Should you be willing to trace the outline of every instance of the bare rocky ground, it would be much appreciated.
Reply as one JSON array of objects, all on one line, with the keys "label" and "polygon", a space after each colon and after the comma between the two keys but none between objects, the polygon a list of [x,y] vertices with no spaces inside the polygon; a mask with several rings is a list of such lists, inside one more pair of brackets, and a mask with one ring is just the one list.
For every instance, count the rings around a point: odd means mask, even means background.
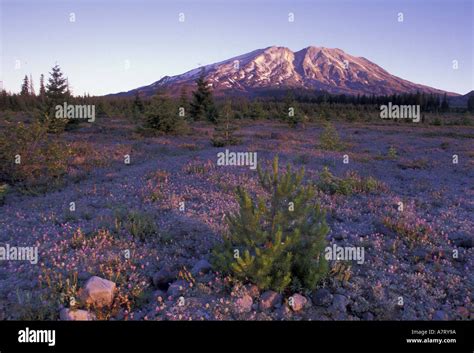
[{"label": "bare rocky ground", "polygon": [[[347,147],[343,152],[327,152],[316,147],[321,129],[320,125],[310,125],[305,129],[290,129],[283,124],[255,122],[242,127],[243,142],[228,150],[258,152],[258,163],[265,166],[277,153],[282,163],[305,168],[307,181],[316,180],[325,164],[336,177],[355,170],[360,176],[372,176],[384,185],[380,192],[346,195],[318,193],[331,229],[327,245],[364,246],[365,263],[332,262],[332,274],[320,288],[311,293],[263,293],[249,283],[238,283],[209,266],[210,250],[225,230],[224,213],[237,210],[232,188],[242,184],[253,193],[260,193],[256,172],[246,167],[216,166],[217,154],[226,148],[213,148],[208,141],[213,128],[197,125],[192,136],[176,137],[142,138],[133,133],[133,127],[118,119],[86,126],[65,135],[67,139],[89,146],[88,157],[97,159],[97,166],[88,170],[71,170],[66,186],[38,197],[11,193],[0,208],[0,244],[39,247],[39,262],[1,261],[0,266],[0,319],[222,320],[468,320],[473,318],[474,151],[474,127],[426,127],[409,124],[365,124],[335,125]],[[149,217],[155,225],[138,236],[126,220],[129,214]],[[397,158],[388,158],[389,146],[396,148]],[[131,163],[127,166],[122,159],[130,153]],[[69,211],[70,202],[76,202],[76,211]],[[343,154],[349,155],[349,164],[343,164]],[[458,165],[452,162],[453,153],[459,156]],[[397,208],[400,200],[405,207],[401,213]],[[178,207],[184,200],[184,211]]]}]

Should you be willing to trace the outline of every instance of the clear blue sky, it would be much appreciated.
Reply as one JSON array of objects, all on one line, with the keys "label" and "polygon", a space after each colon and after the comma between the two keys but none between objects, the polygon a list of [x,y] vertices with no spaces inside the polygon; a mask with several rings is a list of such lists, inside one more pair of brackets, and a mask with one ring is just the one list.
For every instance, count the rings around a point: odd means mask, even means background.
[{"label": "clear blue sky", "polygon": [[[99,95],[127,90],[155,82],[163,76],[179,74],[198,66],[208,64],[272,45],[284,46],[297,50],[311,45],[342,49],[352,55],[366,57],[391,73],[411,81],[462,94],[474,89],[473,56],[473,23],[474,13],[472,0],[355,0],[351,1],[331,0],[322,1],[288,0],[273,1],[267,0],[145,0],[1,0],[1,78],[4,88],[13,92],[19,92],[23,75],[32,73],[37,90],[40,73],[46,74],[57,61],[68,77],[75,94],[89,93]],[[288,12],[293,12],[296,20],[292,23],[288,22]],[[459,60],[459,70],[452,69],[452,60]],[[179,12],[185,13],[185,22],[178,22]],[[401,11],[404,15],[404,22],[398,22],[397,15]],[[76,22],[69,22],[70,13],[75,13]],[[14,68],[18,59],[22,67]]]}]

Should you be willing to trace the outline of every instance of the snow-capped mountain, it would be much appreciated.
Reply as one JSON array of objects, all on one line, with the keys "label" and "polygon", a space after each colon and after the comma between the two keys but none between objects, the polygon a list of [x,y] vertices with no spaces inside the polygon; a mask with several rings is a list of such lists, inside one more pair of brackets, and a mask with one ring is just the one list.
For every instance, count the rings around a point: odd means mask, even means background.
[{"label": "snow-capped mountain", "polygon": [[[117,95],[132,95],[138,91],[140,95],[147,96],[153,95],[157,90],[162,89],[173,95],[178,95],[184,87],[189,88],[195,86],[195,81],[200,75],[203,69],[207,80],[216,95],[229,94],[235,94],[252,95],[265,90],[283,88],[322,90],[337,94],[371,94],[380,95],[417,92],[444,94],[444,91],[408,81],[392,75],[374,63],[362,57],[356,57],[346,53],[342,50],[311,46],[295,52],[285,47],[272,46],[264,49],[260,49],[220,62],[194,69],[180,75],[172,76],[167,76],[150,85],[141,87],[127,92],[118,93]],[[447,93],[451,95],[458,95],[454,93]]]}]

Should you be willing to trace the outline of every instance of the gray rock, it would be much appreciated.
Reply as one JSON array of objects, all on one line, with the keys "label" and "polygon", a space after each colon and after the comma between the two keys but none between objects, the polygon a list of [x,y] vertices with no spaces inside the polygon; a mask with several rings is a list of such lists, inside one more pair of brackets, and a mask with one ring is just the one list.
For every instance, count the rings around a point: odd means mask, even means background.
[{"label": "gray rock", "polygon": [[91,321],[96,319],[95,315],[91,313],[86,310],[74,310],[66,308],[65,308],[60,311],[60,320],[67,321]]},{"label": "gray rock", "polygon": [[347,297],[343,295],[337,294],[335,296],[334,294],[333,302],[331,308],[332,310],[337,311],[342,313],[346,313],[347,309],[347,305],[349,304],[349,301]]},{"label": "gray rock", "polygon": [[263,311],[268,310],[278,305],[281,305],[282,299],[282,295],[279,294],[273,291],[267,291],[262,294],[260,298],[259,309]]},{"label": "gray rock", "polygon": [[289,300],[289,304],[291,309],[296,312],[302,310],[308,301],[305,297],[299,294],[294,294]]},{"label": "gray rock", "polygon": [[320,306],[327,307],[332,304],[333,298],[333,297],[329,290],[325,288],[321,288],[316,290],[315,290],[312,295],[312,300],[314,304],[315,305]]},{"label": "gray rock", "polygon": [[95,276],[92,276],[86,283],[84,287],[81,292],[80,297],[82,302],[87,305],[92,305],[98,308],[106,306],[110,306],[112,304],[116,287],[115,283],[111,281]]},{"label": "gray rock", "polygon": [[208,273],[212,268],[211,264],[206,260],[204,259],[202,259],[195,264],[191,271],[192,275],[196,276],[196,275]]},{"label": "gray rock", "polygon": [[176,278],[172,272],[165,268],[164,268],[159,271],[153,275],[153,285],[157,287],[164,290],[168,288],[169,284]]},{"label": "gray rock", "polygon": [[235,307],[237,312],[239,313],[243,313],[250,312],[252,309],[253,304],[253,300],[251,296],[247,294],[242,295],[244,296],[238,298],[235,302]]}]

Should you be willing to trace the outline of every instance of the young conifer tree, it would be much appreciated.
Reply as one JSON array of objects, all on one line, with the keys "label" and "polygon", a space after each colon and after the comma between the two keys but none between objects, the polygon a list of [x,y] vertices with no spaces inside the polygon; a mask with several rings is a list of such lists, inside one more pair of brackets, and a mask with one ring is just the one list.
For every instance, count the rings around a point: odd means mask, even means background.
[{"label": "young conifer tree", "polygon": [[21,90],[20,94],[23,96],[28,96],[30,92],[29,89],[29,80],[27,75],[25,75],[21,88]]},{"label": "young conifer tree", "polygon": [[156,132],[167,134],[181,134],[187,132],[188,128],[187,124],[184,118],[180,116],[179,109],[173,101],[159,94],[157,94],[148,106],[145,112],[145,127]]},{"label": "young conifer tree", "polygon": [[191,116],[195,121],[202,120],[207,120],[213,123],[216,123],[218,118],[217,110],[214,104],[212,93],[208,82],[205,78],[205,73],[203,69],[199,77],[196,81],[197,87],[196,91],[193,92],[193,98],[190,104],[190,112]]},{"label": "young conifer tree", "polygon": [[68,97],[68,87],[67,80],[64,76],[58,64],[56,64],[52,69],[46,88],[46,110],[43,115],[43,122],[48,125],[48,131],[51,132],[58,133],[64,131],[69,121],[75,119],[56,118],[55,111],[57,104],[62,106]]},{"label": "young conifer tree", "polygon": [[263,172],[259,166],[258,171],[260,184],[267,194],[254,201],[248,192],[240,186],[237,190],[237,199],[240,207],[237,213],[227,215],[229,230],[223,244],[216,247],[213,252],[215,265],[224,272],[230,273],[241,280],[249,280],[263,289],[270,289],[281,292],[289,288],[293,290],[312,290],[327,273],[328,265],[324,255],[326,242],[325,238],[329,230],[325,220],[325,214],[314,201],[315,191],[313,187],[303,185],[304,170],[294,174],[288,164],[285,174],[279,171],[278,156],[274,158],[272,172]]},{"label": "young conifer tree", "polygon": [[42,99],[43,98],[46,96],[46,90],[44,84],[44,76],[42,73],[40,76],[40,84],[39,95]]},{"label": "young conifer tree", "polygon": [[214,147],[222,147],[239,143],[239,139],[235,137],[234,133],[238,128],[232,121],[231,114],[232,116],[232,110],[231,106],[230,101],[226,101],[224,105],[216,126],[214,129],[214,133],[211,141]]}]

